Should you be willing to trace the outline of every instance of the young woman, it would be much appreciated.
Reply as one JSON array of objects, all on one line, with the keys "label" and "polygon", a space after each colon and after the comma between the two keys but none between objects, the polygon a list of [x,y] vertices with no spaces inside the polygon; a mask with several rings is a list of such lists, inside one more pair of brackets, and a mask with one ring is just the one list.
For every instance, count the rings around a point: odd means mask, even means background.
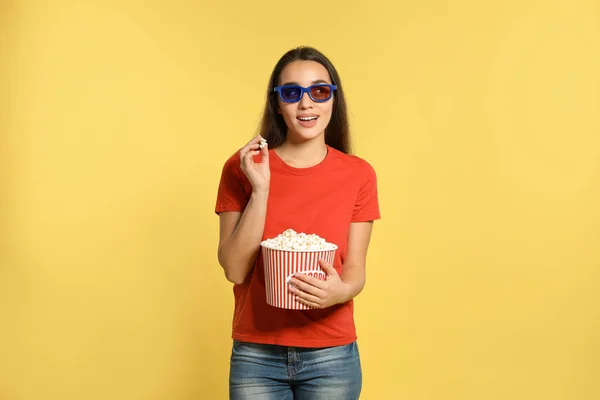
[{"label": "young woman", "polygon": [[[218,259],[227,279],[234,284],[233,346],[230,365],[230,399],[348,399],[358,399],[362,386],[362,375],[353,316],[353,299],[364,288],[366,259],[373,221],[380,218],[375,171],[365,160],[349,154],[349,131],[344,94],[338,73],[327,57],[314,48],[300,47],[286,52],[276,65],[270,79],[260,133],[225,162],[219,184],[216,207],[220,220]],[[275,237],[288,229],[317,235],[339,246],[333,264],[320,261],[321,268],[328,274],[325,281],[302,275],[291,280],[291,289],[298,300],[313,308],[306,311],[282,309],[267,305],[260,241]],[[269,144],[260,150],[261,137]]]}]

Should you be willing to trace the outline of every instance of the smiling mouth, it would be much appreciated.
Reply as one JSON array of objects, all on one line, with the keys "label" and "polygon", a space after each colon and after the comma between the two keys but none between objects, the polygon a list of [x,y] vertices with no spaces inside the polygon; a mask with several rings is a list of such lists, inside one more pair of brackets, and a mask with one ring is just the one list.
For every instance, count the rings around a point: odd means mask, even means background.
[{"label": "smiling mouth", "polygon": [[319,117],[317,116],[313,116],[311,117],[297,117],[298,120],[306,122],[315,120]]}]

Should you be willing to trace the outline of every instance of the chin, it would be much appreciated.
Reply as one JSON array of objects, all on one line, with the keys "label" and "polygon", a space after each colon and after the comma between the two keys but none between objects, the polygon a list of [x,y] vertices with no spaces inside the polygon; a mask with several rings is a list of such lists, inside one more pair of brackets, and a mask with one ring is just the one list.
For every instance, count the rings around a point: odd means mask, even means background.
[{"label": "chin", "polygon": [[316,127],[308,129],[304,128],[297,129],[293,132],[290,132],[292,138],[298,141],[309,141],[316,138],[320,137],[324,134],[324,130]]},{"label": "chin", "polygon": [[308,140],[313,139],[322,135],[323,135],[326,127],[319,125],[312,127],[308,128],[300,126],[294,126],[294,136]]}]

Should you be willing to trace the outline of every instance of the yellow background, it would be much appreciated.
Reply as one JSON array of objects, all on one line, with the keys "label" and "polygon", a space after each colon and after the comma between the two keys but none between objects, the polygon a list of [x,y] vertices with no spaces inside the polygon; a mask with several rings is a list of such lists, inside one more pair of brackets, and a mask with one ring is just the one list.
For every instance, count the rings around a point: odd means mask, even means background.
[{"label": "yellow background", "polygon": [[269,74],[277,59],[292,46],[309,43],[327,53],[340,71],[348,97],[356,153],[371,162],[378,172],[382,220],[376,223],[369,255],[367,287],[357,300],[356,315],[364,373],[363,399],[459,400],[592,400],[600,397],[600,4],[594,0],[534,1],[332,1],[312,3],[272,1],[165,1],[139,2],[2,0],[0,8],[0,400],[173,400],[226,398],[233,293],[216,260],[218,220],[213,211],[222,162],[256,132]]}]

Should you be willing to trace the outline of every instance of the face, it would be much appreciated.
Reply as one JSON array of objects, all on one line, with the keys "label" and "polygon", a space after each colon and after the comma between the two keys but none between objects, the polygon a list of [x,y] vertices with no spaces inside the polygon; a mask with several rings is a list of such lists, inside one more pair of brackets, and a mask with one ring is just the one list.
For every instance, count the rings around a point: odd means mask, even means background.
[{"label": "face", "polygon": [[[288,128],[287,139],[297,143],[303,142],[323,136],[325,129],[330,121],[332,113],[334,97],[324,102],[314,102],[306,92],[299,101],[295,103],[287,103],[278,98],[279,110]],[[304,87],[319,83],[332,83],[327,69],[319,63],[314,61],[294,61],[286,66],[281,72],[278,85],[285,85],[292,84]]]}]

